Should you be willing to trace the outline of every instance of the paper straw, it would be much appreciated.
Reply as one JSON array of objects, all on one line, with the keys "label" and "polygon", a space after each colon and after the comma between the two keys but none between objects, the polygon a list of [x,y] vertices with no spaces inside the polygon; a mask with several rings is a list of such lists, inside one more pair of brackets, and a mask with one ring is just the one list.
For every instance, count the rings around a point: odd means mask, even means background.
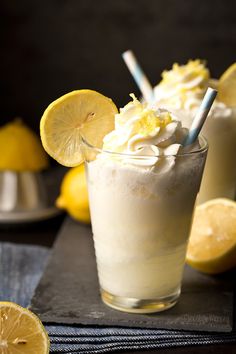
[{"label": "paper straw", "polygon": [[122,54],[122,56],[130,72],[134,79],[142,94],[144,98],[148,103],[152,103],[154,99],[154,95],[152,87],[150,83],[139,64],[138,64],[137,60],[135,56],[131,50],[128,50]]},{"label": "paper straw", "polygon": [[217,90],[213,89],[209,87],[205,95],[197,113],[193,121],[183,145],[186,146],[192,144],[197,138],[208,115],[208,114],[217,94]]}]

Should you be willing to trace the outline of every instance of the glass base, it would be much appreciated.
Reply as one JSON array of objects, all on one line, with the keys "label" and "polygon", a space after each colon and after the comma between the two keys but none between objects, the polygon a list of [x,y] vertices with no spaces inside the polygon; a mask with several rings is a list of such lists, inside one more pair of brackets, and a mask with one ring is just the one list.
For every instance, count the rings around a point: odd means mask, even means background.
[{"label": "glass base", "polygon": [[157,299],[142,299],[123,297],[113,295],[106,291],[101,288],[101,296],[104,303],[114,309],[125,312],[134,313],[149,313],[160,312],[168,309],[174,306],[179,298],[180,292],[174,294],[170,296]]}]

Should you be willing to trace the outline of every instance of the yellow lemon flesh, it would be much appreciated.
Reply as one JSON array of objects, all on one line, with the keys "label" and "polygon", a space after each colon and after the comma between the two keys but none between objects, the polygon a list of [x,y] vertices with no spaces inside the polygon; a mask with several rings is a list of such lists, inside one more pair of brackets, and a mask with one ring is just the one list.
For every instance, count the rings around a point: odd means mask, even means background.
[{"label": "yellow lemon flesh", "polygon": [[190,239],[188,247],[186,260],[189,265],[196,269],[209,274],[215,274],[224,272],[236,266],[236,202],[230,200],[228,199],[220,198],[218,199],[214,199],[196,207]]},{"label": "yellow lemon flesh", "polygon": [[49,339],[46,331],[38,317],[30,311],[14,303],[10,302],[0,302],[0,352],[6,354],[30,354],[34,353],[41,354],[48,354],[50,345]]},{"label": "yellow lemon flesh", "polygon": [[114,129],[114,116],[118,111],[112,100],[93,90],[78,90],[69,93],[52,102],[45,111],[40,123],[40,132],[43,145],[48,154],[60,163],[65,166],[71,167],[79,165],[83,160],[81,152],[81,134],[90,143],[97,147],[101,147],[103,138],[109,132]]},{"label": "yellow lemon flesh", "polygon": [[30,171],[34,172],[39,171],[48,167],[48,159],[46,154],[42,147],[39,137],[31,130],[19,120],[16,120],[1,127],[0,128],[0,171],[9,170],[19,172],[26,171]]},{"label": "yellow lemon flesh", "polygon": [[62,182],[61,189],[61,193],[56,202],[57,207],[67,210],[70,215],[77,220],[86,223],[90,223],[90,217],[88,195],[86,179],[85,170],[84,164],[82,164],[77,167],[71,168],[66,174]]},{"label": "yellow lemon flesh", "polygon": [[223,73],[219,80],[218,87],[218,100],[226,104],[227,105],[232,107],[236,107],[236,63],[234,63]]}]

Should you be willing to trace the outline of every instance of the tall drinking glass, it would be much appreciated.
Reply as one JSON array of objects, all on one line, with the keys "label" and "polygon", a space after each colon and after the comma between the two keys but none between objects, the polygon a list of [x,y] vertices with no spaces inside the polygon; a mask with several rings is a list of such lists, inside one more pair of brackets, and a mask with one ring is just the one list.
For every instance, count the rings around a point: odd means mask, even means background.
[{"label": "tall drinking glass", "polygon": [[102,300],[109,306],[122,311],[141,313],[150,313],[164,310],[173,306],[180,296],[182,276],[195,201],[199,189],[207,153],[207,142],[201,136],[199,149],[193,152],[159,157],[159,168],[145,168],[145,162],[151,156],[138,156],[104,151],[91,145],[83,140],[83,148],[86,164],[90,206],[93,234],[99,280]]}]

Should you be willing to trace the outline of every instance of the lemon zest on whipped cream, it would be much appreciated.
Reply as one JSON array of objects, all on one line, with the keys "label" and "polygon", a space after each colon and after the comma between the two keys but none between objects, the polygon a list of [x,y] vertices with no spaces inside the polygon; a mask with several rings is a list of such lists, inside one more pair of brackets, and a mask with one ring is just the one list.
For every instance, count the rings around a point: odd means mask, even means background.
[{"label": "lemon zest on whipped cream", "polygon": [[156,128],[163,128],[172,121],[172,118],[169,112],[162,112],[164,113],[159,112],[157,113],[150,109],[148,109],[141,113],[140,118],[136,123],[134,127],[134,130],[139,134],[145,136],[151,135],[156,133]]},{"label": "lemon zest on whipped cream", "polygon": [[127,151],[127,147],[130,149],[134,140],[139,142],[144,140],[146,146],[149,138],[152,140],[160,134],[166,127],[168,125],[174,121],[170,112],[166,110],[152,109],[154,108],[149,107],[147,103],[142,103],[136,98],[134,94],[130,94],[132,101],[120,109],[119,113],[115,115],[115,129],[103,138],[103,149],[106,150],[118,152],[122,152]]},{"label": "lemon zest on whipped cream", "polygon": [[[206,62],[199,59],[195,59],[197,60],[189,60],[187,64],[183,65],[179,65],[178,63],[174,63],[172,67],[172,70],[167,71],[167,70],[163,71],[162,76],[162,80],[160,84],[169,84],[178,81],[184,83],[188,83],[198,78],[199,80],[197,85],[192,87],[193,90],[196,90],[198,88],[205,88],[205,83],[209,80],[210,76],[209,70],[206,67]],[[179,88],[184,91],[185,90],[189,88],[184,86]]]}]

